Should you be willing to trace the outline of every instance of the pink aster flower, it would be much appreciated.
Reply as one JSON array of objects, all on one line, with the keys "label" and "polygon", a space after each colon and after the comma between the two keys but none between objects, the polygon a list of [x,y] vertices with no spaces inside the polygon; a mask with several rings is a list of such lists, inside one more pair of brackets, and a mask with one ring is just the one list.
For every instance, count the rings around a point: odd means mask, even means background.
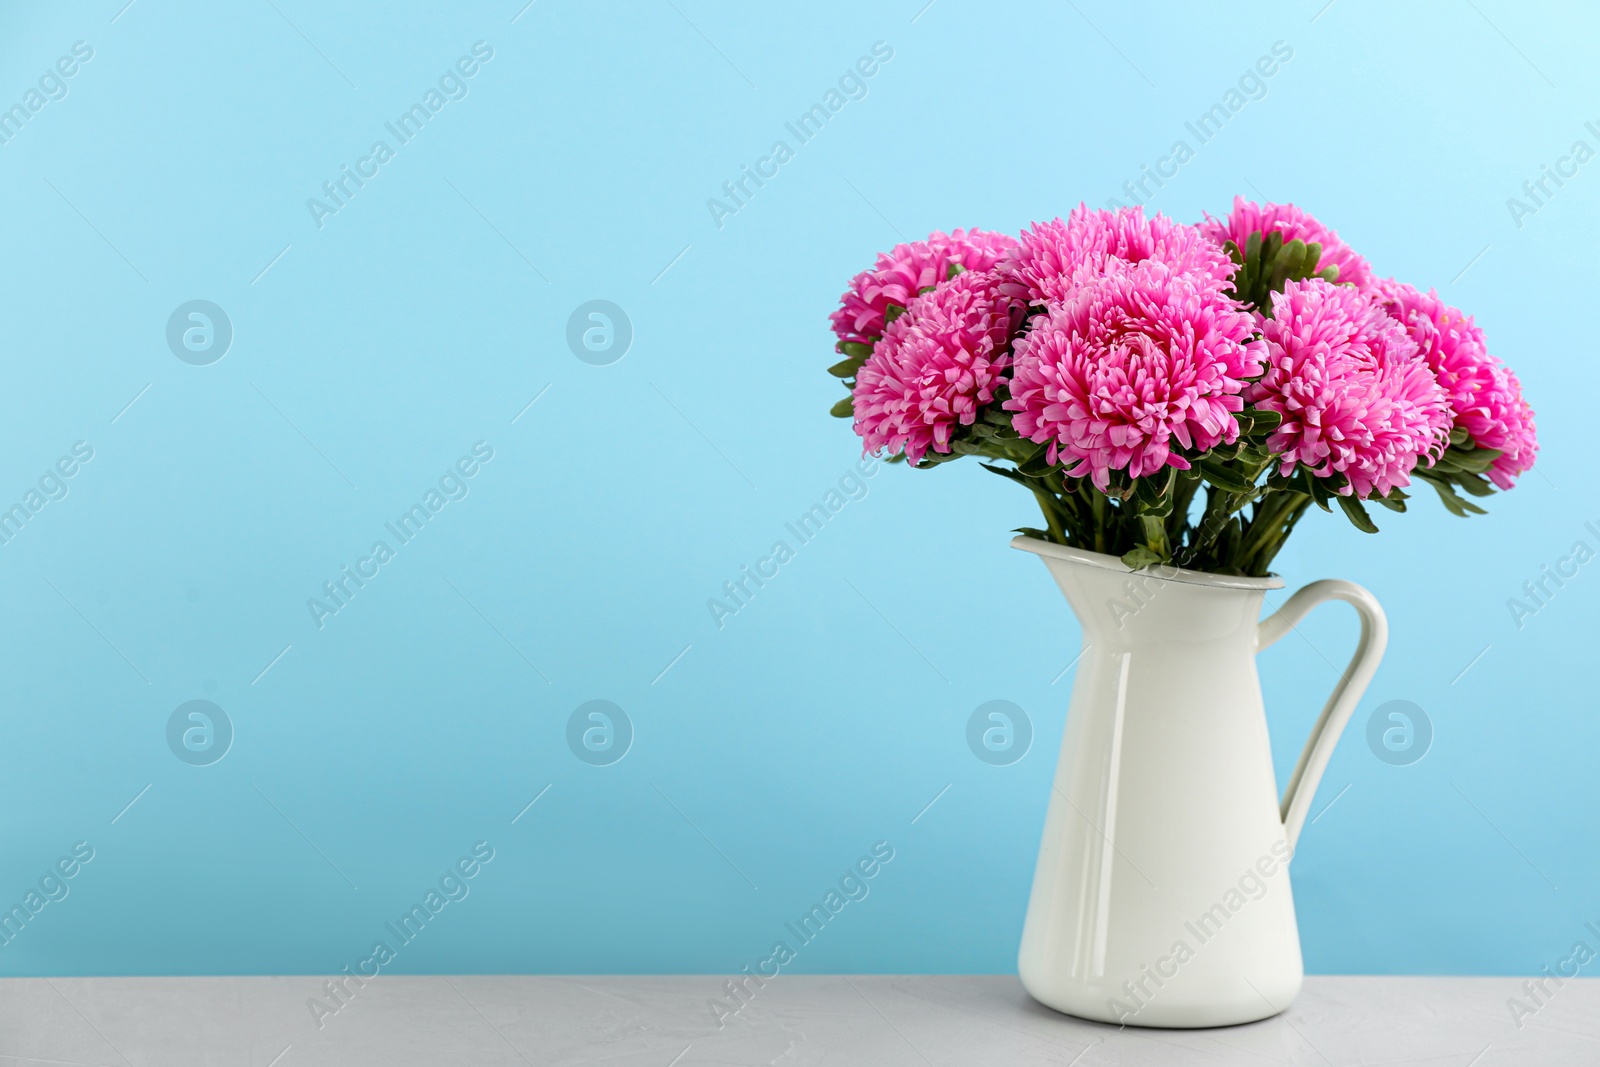
[{"label": "pink aster flower", "polygon": [[1317,242],[1322,248],[1318,270],[1332,266],[1338,268],[1337,282],[1365,290],[1371,288],[1375,279],[1368,262],[1339,239],[1336,233],[1293,204],[1267,204],[1262,206],[1236,195],[1232,212],[1225,221],[1207,215],[1199,227],[1218,245],[1231,239],[1242,251],[1252,233],[1261,232],[1264,238],[1273,231],[1281,232],[1285,243],[1298,239],[1308,244]]},{"label": "pink aster flower", "polygon": [[1201,286],[1224,287],[1236,268],[1230,257],[1196,228],[1178,223],[1160,214],[1146,220],[1140,206],[1113,211],[1093,210],[1080,203],[1065,222],[1060,219],[1036,224],[1022,234],[1020,244],[998,265],[1006,291],[1033,304],[1053,305],[1065,301],[1075,286],[1115,268],[1115,264],[1132,265],[1153,260],[1164,264],[1173,273],[1193,276]]},{"label": "pink aster flower", "polygon": [[1459,310],[1443,303],[1432,289],[1425,295],[1408,285],[1389,279],[1377,283],[1379,297],[1389,314],[1401,322],[1437,378],[1449,400],[1455,426],[1465,430],[1476,447],[1494,449],[1502,452],[1486,474],[1501,489],[1511,489],[1516,477],[1532,467],[1538,450],[1533,411],[1524,398],[1517,377],[1487,350],[1483,331]]},{"label": "pink aster flower", "polygon": [[870,453],[886,448],[892,453],[903,449],[909,462],[917,464],[930,449],[948,454],[951,435],[958,425],[972,425],[982,407],[991,401],[1010,361],[1009,342],[1020,317],[1021,307],[998,291],[993,273],[969,271],[910,301],[907,312],[892,322],[858,373],[853,394],[855,428]]},{"label": "pink aster flower", "polygon": [[1452,419],[1445,394],[1403,326],[1366,295],[1349,286],[1309,279],[1286,284],[1282,292],[1272,294],[1273,317],[1264,322],[1267,372],[1245,392],[1253,405],[1280,414],[1282,422],[1267,444],[1282,457],[1282,473],[1301,467],[1322,478],[1343,475],[1348,482],[1338,492],[1363,498],[1408,485],[1417,461],[1443,451]]},{"label": "pink aster flower", "polygon": [[949,235],[936,231],[926,240],[898,245],[887,253],[880,253],[873,268],[856,275],[841,298],[841,307],[829,316],[839,340],[871,344],[885,333],[885,316],[890,304],[907,307],[922,289],[945,282],[952,264],[970,271],[989,271],[1016,242],[1011,236],[974,229],[956,229]]},{"label": "pink aster flower", "polygon": [[1237,438],[1244,382],[1262,372],[1252,317],[1202,275],[1177,273],[1162,262],[1148,262],[1095,277],[1086,275],[1047,316],[1038,316],[1031,331],[1016,343],[1010,398],[1005,404],[1019,433],[1037,443],[1048,443],[1051,462],[1065,456],[1070,477],[1090,477],[1097,488],[1107,489],[1112,470],[1125,470],[1134,477],[1191,465],[1176,449],[1204,451]]}]

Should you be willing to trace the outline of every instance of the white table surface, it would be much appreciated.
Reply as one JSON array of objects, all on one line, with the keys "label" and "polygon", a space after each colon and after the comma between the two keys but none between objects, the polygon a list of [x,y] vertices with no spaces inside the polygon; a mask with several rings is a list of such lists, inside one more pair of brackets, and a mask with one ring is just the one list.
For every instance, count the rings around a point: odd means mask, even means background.
[{"label": "white table surface", "polygon": [[1002,976],[780,976],[719,1031],[707,1003],[723,994],[720,977],[389,977],[367,984],[319,1029],[306,1002],[321,992],[322,977],[0,979],[0,1065],[235,1065],[239,1067],[604,1064],[613,1067],[694,1067],[698,1065],[812,1064],[928,1067],[950,1065],[1206,1065],[1303,1064],[1327,1067],[1386,1064],[1486,1067],[1600,1065],[1600,979],[1569,980],[1518,1028],[1506,1001],[1525,996],[1520,978],[1313,977],[1287,1014],[1255,1024],[1208,1031],[1118,1029],[1063,1017],[1030,1001],[1015,978]]}]

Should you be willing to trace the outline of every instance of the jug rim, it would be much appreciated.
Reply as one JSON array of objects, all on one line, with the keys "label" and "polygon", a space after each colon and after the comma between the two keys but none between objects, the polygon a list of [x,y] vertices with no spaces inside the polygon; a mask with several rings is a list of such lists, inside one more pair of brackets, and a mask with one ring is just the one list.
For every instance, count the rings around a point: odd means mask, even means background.
[{"label": "jug rim", "polygon": [[1126,575],[1137,574],[1157,580],[1215,588],[1254,591],[1267,591],[1284,588],[1285,583],[1281,576],[1274,574],[1258,578],[1216,574],[1164,565],[1159,565],[1136,571],[1129,570],[1120,557],[1061,545],[1018,534],[1010,543],[1014,549],[1103,569],[1114,570]]}]

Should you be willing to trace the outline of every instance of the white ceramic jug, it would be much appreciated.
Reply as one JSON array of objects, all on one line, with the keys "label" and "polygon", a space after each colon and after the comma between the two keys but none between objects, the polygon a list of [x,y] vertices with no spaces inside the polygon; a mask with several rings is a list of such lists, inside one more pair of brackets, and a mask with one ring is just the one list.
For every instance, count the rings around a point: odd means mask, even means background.
[{"label": "white ceramic jug", "polygon": [[[1153,1027],[1206,1027],[1254,1021],[1283,1011],[1302,987],[1303,968],[1287,865],[1320,779],[1341,731],[1379,664],[1388,635],[1384,613],[1369,592],[1347,581],[1321,580],[1299,590],[1270,618],[1258,622],[1265,592],[1283,586],[1281,579],[1228,577],[1166,567],[1132,573],[1118,558],[1018,536],[1012,546],[1041,556],[1081,623],[1084,637],[1019,953],[1019,974],[1030,995],[1051,1008],[1088,1019]],[[1357,650],[1317,721],[1280,803],[1254,656],[1289,632],[1312,607],[1331,598],[1354,604],[1362,623]]]}]

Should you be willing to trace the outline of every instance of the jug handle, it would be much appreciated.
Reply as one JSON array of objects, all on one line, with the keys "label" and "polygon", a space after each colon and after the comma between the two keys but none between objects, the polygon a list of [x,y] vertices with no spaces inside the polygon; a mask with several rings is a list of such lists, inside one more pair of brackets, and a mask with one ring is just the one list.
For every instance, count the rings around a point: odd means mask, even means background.
[{"label": "jug handle", "polygon": [[1326,601],[1341,600],[1354,606],[1361,620],[1360,637],[1350,663],[1335,686],[1311,732],[1283,796],[1280,811],[1287,843],[1294,848],[1318,785],[1340,735],[1376,671],[1387,644],[1387,620],[1379,603],[1370,592],[1351,582],[1326,578],[1309,584],[1295,592],[1278,611],[1258,624],[1258,653],[1288,634],[1314,607]]}]

